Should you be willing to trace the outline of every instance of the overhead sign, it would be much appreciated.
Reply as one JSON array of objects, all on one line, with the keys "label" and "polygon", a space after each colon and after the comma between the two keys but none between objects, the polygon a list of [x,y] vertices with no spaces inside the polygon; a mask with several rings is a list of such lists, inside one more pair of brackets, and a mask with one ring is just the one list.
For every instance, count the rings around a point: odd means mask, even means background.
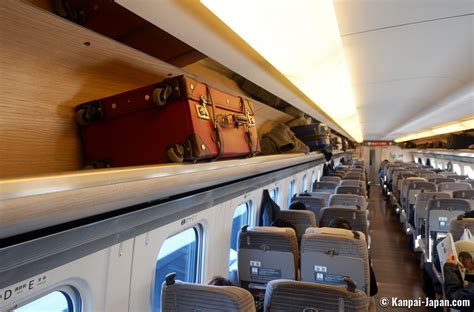
[{"label": "overhead sign", "polygon": [[395,145],[397,144],[393,141],[364,141],[363,144],[365,146],[390,146]]}]

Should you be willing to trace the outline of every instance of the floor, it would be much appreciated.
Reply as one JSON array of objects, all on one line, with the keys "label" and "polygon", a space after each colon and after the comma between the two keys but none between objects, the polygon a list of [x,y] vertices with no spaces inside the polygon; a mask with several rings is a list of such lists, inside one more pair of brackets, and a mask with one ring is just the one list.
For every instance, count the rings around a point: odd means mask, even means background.
[{"label": "floor", "polygon": [[[392,301],[392,296],[401,299],[419,299],[423,300],[426,298],[422,289],[422,275],[420,267],[420,260],[419,255],[410,249],[408,236],[403,233],[402,226],[399,222],[393,210],[389,209],[384,200],[379,185],[372,185],[369,208],[370,210],[370,226],[371,246],[370,253],[373,269],[377,280],[378,288],[378,293],[375,297],[376,311],[403,311],[407,308],[382,308],[380,304],[381,298],[385,297]],[[430,311],[426,308],[411,308],[410,311]]]}]

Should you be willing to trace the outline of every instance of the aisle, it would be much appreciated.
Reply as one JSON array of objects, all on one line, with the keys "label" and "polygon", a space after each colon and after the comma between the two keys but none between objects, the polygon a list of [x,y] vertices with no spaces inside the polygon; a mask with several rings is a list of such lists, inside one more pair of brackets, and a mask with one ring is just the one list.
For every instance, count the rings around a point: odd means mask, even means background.
[{"label": "aisle", "polygon": [[[381,308],[379,304],[380,298],[385,297],[389,298],[396,297],[400,299],[411,299],[426,298],[422,289],[422,274],[419,265],[420,262],[418,254],[409,249],[409,238],[402,231],[402,225],[398,222],[397,217],[394,212],[387,207],[381,193],[381,189],[379,185],[373,185],[371,189],[370,208],[370,227],[371,245],[370,254],[374,271],[378,282],[378,293],[375,299],[377,307],[377,311],[401,311],[400,308],[396,309],[392,308]],[[409,311],[429,311],[425,308],[413,308]]]}]

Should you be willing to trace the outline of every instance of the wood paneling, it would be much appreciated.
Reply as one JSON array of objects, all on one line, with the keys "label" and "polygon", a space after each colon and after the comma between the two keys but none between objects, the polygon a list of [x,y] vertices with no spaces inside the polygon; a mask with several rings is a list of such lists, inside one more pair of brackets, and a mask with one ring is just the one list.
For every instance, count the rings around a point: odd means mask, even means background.
[{"label": "wood paneling", "polygon": [[111,95],[158,81],[167,76],[181,74],[181,70],[119,43],[92,32],[31,5],[11,0],[5,0],[0,3],[1,61],[0,144],[0,176],[46,173],[80,169],[80,142],[75,123],[73,107],[87,101]]}]

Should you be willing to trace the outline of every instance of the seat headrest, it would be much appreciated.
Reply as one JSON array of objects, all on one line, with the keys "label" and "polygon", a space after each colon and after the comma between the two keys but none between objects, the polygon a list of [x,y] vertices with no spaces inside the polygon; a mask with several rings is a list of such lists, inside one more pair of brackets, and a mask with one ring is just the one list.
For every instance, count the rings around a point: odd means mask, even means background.
[{"label": "seat headrest", "polygon": [[316,237],[327,236],[346,238],[353,239],[353,238],[358,239],[365,241],[365,235],[361,232],[343,229],[335,228],[323,227],[319,228],[313,227],[309,227],[308,229],[307,227],[305,234],[304,233],[304,238],[308,239]]},{"label": "seat headrest", "polygon": [[242,288],[233,286],[216,286],[186,283],[175,279],[176,273],[169,273],[162,285],[162,311],[195,311],[200,310],[205,311],[214,310],[237,311],[255,311],[255,303],[250,292]]}]

